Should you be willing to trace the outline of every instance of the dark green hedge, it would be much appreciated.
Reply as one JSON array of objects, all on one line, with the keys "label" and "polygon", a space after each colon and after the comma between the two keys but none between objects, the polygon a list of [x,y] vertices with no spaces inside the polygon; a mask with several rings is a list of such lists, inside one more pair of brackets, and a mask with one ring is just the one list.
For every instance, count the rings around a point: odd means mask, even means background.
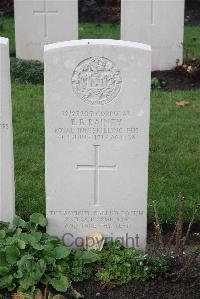
[{"label": "dark green hedge", "polygon": [[11,78],[13,83],[22,83],[22,84],[26,83],[39,84],[43,84],[44,82],[44,65],[40,61],[30,60],[31,61],[12,58],[11,59]]}]

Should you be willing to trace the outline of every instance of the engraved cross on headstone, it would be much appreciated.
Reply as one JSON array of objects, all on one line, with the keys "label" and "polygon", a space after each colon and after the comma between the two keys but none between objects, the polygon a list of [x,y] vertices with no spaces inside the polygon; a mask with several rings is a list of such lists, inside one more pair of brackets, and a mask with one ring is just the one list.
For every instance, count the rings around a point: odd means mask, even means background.
[{"label": "engraved cross on headstone", "polygon": [[47,0],[44,0],[44,9],[42,10],[34,10],[33,13],[35,15],[40,15],[44,17],[44,37],[47,38],[48,34],[48,28],[47,19],[47,15],[53,15],[58,14],[58,10],[51,10],[53,11],[47,10]]},{"label": "engraved cross on headstone", "polygon": [[99,177],[100,171],[106,171],[115,170],[117,166],[115,165],[100,165],[99,152],[100,145],[94,145],[94,165],[77,165],[77,169],[79,170],[92,171],[94,172],[94,205],[98,205],[97,206],[100,204],[99,195]]}]

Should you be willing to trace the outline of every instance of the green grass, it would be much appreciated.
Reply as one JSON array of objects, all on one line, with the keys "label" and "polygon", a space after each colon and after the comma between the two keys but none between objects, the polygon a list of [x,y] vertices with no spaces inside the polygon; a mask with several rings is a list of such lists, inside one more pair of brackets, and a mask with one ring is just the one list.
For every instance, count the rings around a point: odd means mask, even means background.
[{"label": "green grass", "polygon": [[[99,25],[87,23],[79,25],[79,39],[95,38],[100,39],[100,38],[111,39],[120,39],[120,26],[118,25],[103,24]],[[190,59],[195,58],[200,59],[200,26],[185,26],[184,44],[185,54],[185,58]],[[3,25],[3,31],[0,27],[0,36],[8,37],[10,40],[10,51],[13,56],[15,53],[15,47],[14,24],[14,20],[11,18],[0,17],[0,26]]]},{"label": "green grass", "polygon": [[44,177],[44,129],[43,96],[43,86],[25,85],[13,85],[13,116],[14,138],[15,168],[16,196],[16,208],[17,214],[26,217],[35,211],[40,212],[45,212]]},{"label": "green grass", "polygon": [[100,38],[109,39],[120,39],[120,27],[119,25],[103,24],[98,25],[89,23],[84,23],[86,24],[80,24],[79,27],[79,38],[82,39],[102,39]]},{"label": "green grass", "polygon": [[[200,194],[200,186],[199,182],[200,172],[199,164],[200,160],[200,141],[199,137],[200,127],[200,105],[199,90],[188,92],[153,92],[152,96],[151,109],[150,148],[149,179],[149,194],[148,198],[149,208],[149,221],[152,221],[152,210],[150,206],[152,201],[157,199],[160,213],[164,222],[170,222],[174,220],[176,216],[176,200],[177,196],[180,191],[184,192],[187,199],[187,210],[186,221],[188,221],[192,213],[193,200],[199,200]],[[14,130],[15,162],[16,192],[17,213],[22,216],[26,217],[33,212],[45,212],[44,173],[44,144],[43,87],[30,85],[16,85],[13,85],[13,108]],[[176,106],[176,101],[186,99],[190,101],[190,105],[182,108]]]},{"label": "green grass", "polygon": [[[199,136],[200,128],[200,105],[199,90],[194,91],[158,92],[152,92],[150,138],[150,151],[149,174],[149,205],[153,199],[159,201],[159,211],[162,219],[169,222],[174,220],[177,214],[176,205],[177,207],[177,195],[181,190],[187,199],[187,212],[186,219],[188,221],[192,213],[193,202],[197,200],[200,204],[200,186],[199,182],[200,174],[200,170],[199,166],[200,160],[200,140]],[[175,101],[188,100],[190,104],[184,107],[178,107]],[[149,213],[151,219],[152,211],[150,208]]]},{"label": "green grass", "polygon": [[0,36],[3,37],[9,38],[10,42],[10,52],[12,56],[15,55],[15,40],[14,23],[14,19],[10,18],[0,17]]},{"label": "green grass", "polygon": [[193,58],[200,59],[200,26],[187,26],[189,27],[185,27],[185,32],[184,51],[184,56],[186,60],[189,59]]}]

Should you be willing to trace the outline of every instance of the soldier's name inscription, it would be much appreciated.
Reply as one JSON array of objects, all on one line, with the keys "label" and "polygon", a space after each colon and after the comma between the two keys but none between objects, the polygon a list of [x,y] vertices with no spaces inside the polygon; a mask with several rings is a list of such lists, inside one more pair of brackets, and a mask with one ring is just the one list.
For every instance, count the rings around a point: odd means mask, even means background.
[{"label": "soldier's name inscription", "polygon": [[129,121],[133,116],[130,110],[124,111],[92,111],[94,110],[86,111],[75,111],[66,109],[66,110],[61,111],[61,117],[64,121],[65,126],[57,127],[56,126],[55,131],[56,137],[62,139],[66,138],[70,140],[89,140],[98,141],[102,140],[113,141],[135,141],[136,137],[139,132],[139,128],[136,126],[134,127],[129,125]]}]

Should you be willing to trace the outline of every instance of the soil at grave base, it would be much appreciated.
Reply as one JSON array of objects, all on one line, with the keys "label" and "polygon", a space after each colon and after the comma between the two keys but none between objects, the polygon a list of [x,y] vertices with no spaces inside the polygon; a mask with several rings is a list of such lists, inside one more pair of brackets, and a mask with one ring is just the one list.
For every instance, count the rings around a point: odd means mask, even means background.
[{"label": "soil at grave base", "polygon": [[[200,299],[200,260],[198,259],[194,269],[191,269],[191,272],[183,279],[174,283],[172,280],[163,280],[161,279],[153,281],[146,282],[134,281],[126,285],[119,286],[109,290],[103,289],[101,285],[97,283],[89,281],[83,282],[72,286],[81,293],[85,298],[90,299],[158,299]],[[188,240],[188,246],[186,250],[190,250],[194,246],[199,246],[200,242],[199,238],[194,234],[200,232],[200,224],[195,224],[191,236]],[[153,227],[149,225],[148,230],[148,242],[147,249],[149,253],[152,249],[154,244],[154,238]],[[166,244],[172,233],[173,229],[170,225],[163,228],[163,238]],[[69,294],[68,293],[67,299],[72,299]],[[188,227],[184,227],[184,231],[186,231]]]},{"label": "soil at grave base", "polygon": [[[190,279],[192,280],[183,281],[180,283],[176,283],[164,281],[164,282],[160,281],[142,282],[135,281],[123,286],[115,288],[109,291],[102,290],[100,285],[90,282],[85,282],[84,284],[80,284],[76,287],[82,294],[86,294],[84,298],[91,299],[98,299],[96,298],[103,299],[199,299],[200,297],[200,282]],[[73,297],[68,297],[66,298],[70,299]]]},{"label": "soil at grave base", "polygon": [[156,77],[157,78],[165,83],[165,86],[161,89],[166,91],[179,90],[188,90],[200,88],[200,61],[194,62],[199,65],[199,70],[195,73],[191,75],[186,72],[183,68],[182,66],[176,68],[171,70],[163,71],[156,71],[152,72],[152,78]]}]

